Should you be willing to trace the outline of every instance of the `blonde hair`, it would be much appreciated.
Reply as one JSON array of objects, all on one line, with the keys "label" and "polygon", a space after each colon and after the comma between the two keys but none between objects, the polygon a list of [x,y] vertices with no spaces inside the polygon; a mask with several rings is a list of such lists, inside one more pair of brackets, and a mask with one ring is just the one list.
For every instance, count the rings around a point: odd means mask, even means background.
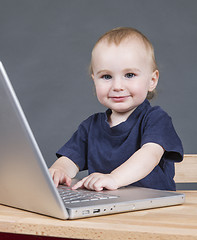
[{"label": "blonde hair", "polygon": [[[112,44],[113,43],[117,45],[118,45],[123,41],[130,38],[132,39],[136,39],[142,41],[146,49],[151,55],[153,71],[158,70],[155,57],[153,45],[152,44],[146,36],[136,29],[129,27],[119,27],[111,30],[102,35],[95,44],[92,50],[93,53],[93,51],[99,43],[104,42],[102,41],[107,41],[108,44]],[[147,97],[147,99],[151,99],[155,96],[156,92],[154,89],[152,92],[148,92]],[[90,61],[89,72],[91,76],[93,74],[92,61],[92,56],[91,59],[91,63]]]}]

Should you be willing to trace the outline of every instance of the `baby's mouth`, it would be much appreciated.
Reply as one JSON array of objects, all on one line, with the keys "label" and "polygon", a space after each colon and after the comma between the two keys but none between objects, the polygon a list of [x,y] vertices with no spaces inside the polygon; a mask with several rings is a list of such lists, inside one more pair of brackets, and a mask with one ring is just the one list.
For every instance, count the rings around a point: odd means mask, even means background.
[{"label": "baby's mouth", "polygon": [[121,102],[126,100],[129,96],[113,96],[109,97],[114,101],[117,102]]}]

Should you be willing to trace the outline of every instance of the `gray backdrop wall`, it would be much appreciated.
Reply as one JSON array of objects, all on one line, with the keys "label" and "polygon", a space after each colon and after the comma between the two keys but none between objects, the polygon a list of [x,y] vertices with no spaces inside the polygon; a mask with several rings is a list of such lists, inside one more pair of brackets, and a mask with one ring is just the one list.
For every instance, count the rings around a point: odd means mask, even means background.
[{"label": "gray backdrop wall", "polygon": [[92,83],[88,75],[88,68],[91,50],[95,42],[100,35],[112,28],[120,26],[132,26],[143,32],[153,42],[160,71],[160,81],[158,87],[158,96],[151,104],[160,105],[172,116],[175,127],[183,142],[185,153],[197,153],[196,145],[197,127],[196,93],[197,87],[196,75],[197,59],[197,0],[191,0],[68,0],[0,0],[0,58],[6,69],[37,140],[49,167],[56,158],[55,153],[69,138],[83,120],[93,113],[104,110],[95,97]]}]

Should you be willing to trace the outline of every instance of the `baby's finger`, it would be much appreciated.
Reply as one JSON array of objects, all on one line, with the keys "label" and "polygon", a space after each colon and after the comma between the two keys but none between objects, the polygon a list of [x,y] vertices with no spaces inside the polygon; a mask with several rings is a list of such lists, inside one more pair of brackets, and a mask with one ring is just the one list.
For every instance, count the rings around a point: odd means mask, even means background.
[{"label": "baby's finger", "polygon": [[59,174],[56,173],[58,172],[54,172],[53,176],[53,180],[56,187],[58,187],[60,180]]},{"label": "baby's finger", "polygon": [[102,191],[104,189],[105,185],[103,182],[103,180],[99,178],[100,179],[98,179],[94,182],[92,186],[92,190],[98,191]]},{"label": "baby's finger", "polygon": [[72,185],[72,190],[75,190],[83,186],[83,184],[82,180],[78,182],[73,186]]},{"label": "baby's finger", "polygon": [[89,189],[90,190],[94,190],[94,185],[96,181],[97,183],[98,179],[99,178],[90,175],[84,182],[84,184],[83,184],[85,188]]},{"label": "baby's finger", "polygon": [[52,178],[53,178],[54,172],[56,172],[52,169],[49,169],[49,173]]},{"label": "baby's finger", "polygon": [[87,178],[86,176],[85,178],[84,178],[76,183],[72,188],[74,190],[75,190],[82,187],[83,186],[85,181]]},{"label": "baby's finger", "polygon": [[69,188],[71,184],[71,178],[70,178],[66,176],[64,176],[64,181],[63,179],[62,184],[65,183]]}]

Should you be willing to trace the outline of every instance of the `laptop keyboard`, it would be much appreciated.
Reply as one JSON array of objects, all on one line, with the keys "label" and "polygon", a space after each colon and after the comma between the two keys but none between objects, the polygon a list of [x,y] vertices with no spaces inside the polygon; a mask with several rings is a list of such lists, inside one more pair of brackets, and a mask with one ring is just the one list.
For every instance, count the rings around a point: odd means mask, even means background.
[{"label": "laptop keyboard", "polygon": [[118,198],[118,196],[93,191],[82,189],[73,190],[66,186],[59,185],[61,186],[58,187],[58,191],[65,204],[72,203],[85,202],[90,201],[94,201],[101,200]]}]

